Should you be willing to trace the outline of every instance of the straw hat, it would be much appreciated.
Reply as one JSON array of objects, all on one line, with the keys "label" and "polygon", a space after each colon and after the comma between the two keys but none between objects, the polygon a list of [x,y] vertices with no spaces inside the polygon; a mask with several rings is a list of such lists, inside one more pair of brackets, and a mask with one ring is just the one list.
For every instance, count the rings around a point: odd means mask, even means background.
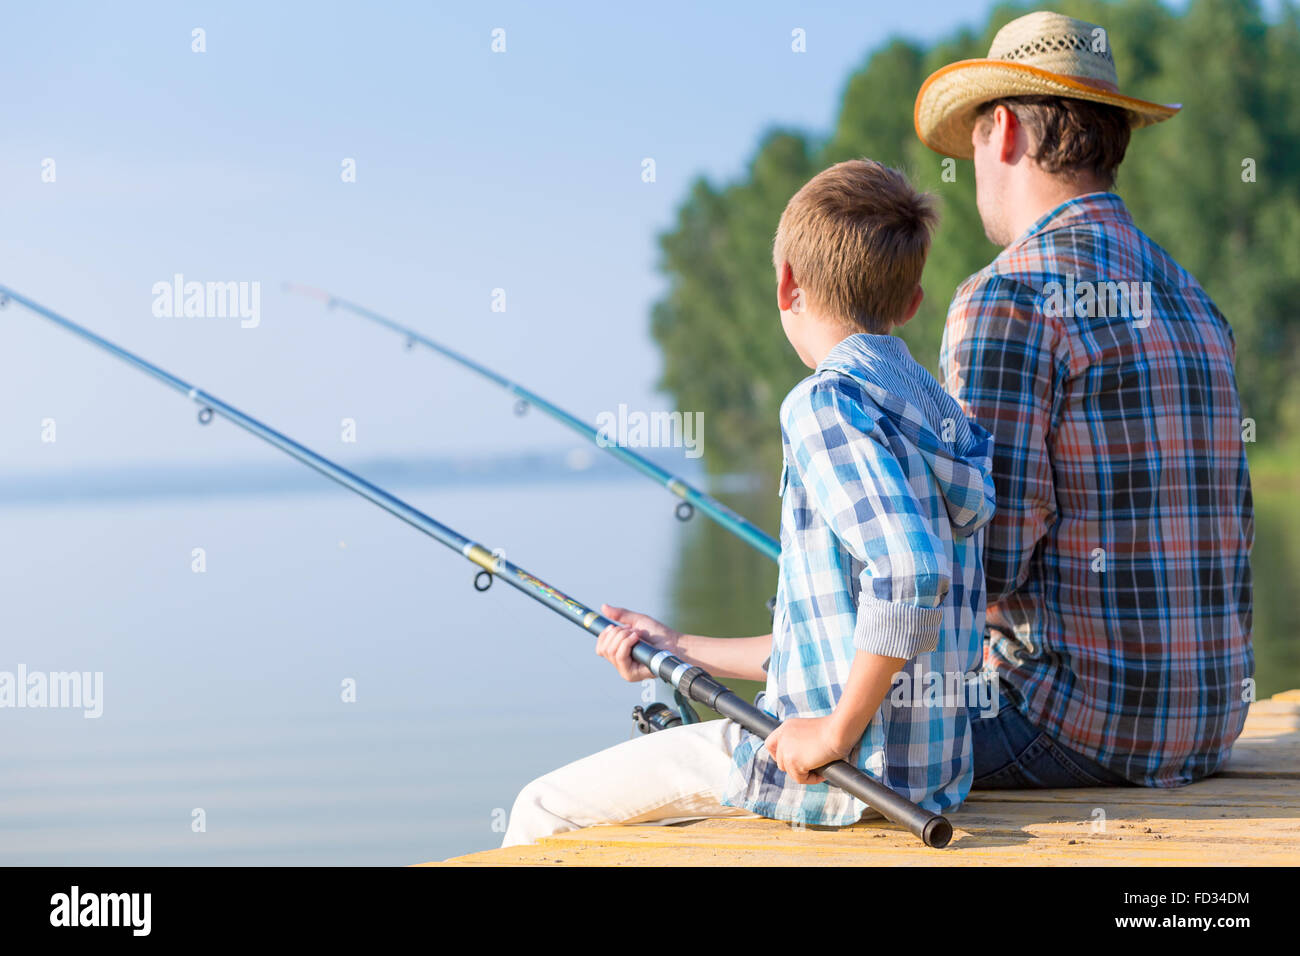
[{"label": "straw hat", "polygon": [[958,61],[936,71],[922,83],[914,108],[914,125],[921,142],[943,155],[966,159],[973,158],[971,135],[978,106],[1001,97],[1029,95],[1051,95],[1109,104],[1127,110],[1133,129],[1166,120],[1182,108],[1180,104],[1162,105],[1119,94],[1117,74],[1106,31],[1099,26],[1052,12],[1036,12],[1016,19],[1005,25],[994,37],[987,58]]}]

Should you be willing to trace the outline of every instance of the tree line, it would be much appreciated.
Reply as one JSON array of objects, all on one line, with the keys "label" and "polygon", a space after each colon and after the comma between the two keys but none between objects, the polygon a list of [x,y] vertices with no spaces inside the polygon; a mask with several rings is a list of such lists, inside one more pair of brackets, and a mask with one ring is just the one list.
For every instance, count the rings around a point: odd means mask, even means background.
[{"label": "tree line", "polygon": [[[1256,440],[1265,445],[1300,440],[1300,134],[1300,17],[1290,1],[1268,19],[1254,0],[1191,0],[1180,13],[1152,0],[1068,0],[1051,8],[1107,27],[1124,93],[1185,108],[1168,122],[1135,131],[1116,186],[1139,226],[1197,278],[1232,324],[1238,345],[1237,370],[1245,415],[1254,420]],[[836,162],[866,156],[899,168],[940,199],[942,218],[924,275],[925,301],[917,317],[899,332],[919,362],[935,369],[946,309],[959,282],[985,266],[999,251],[984,235],[975,206],[973,168],[969,161],[946,161],[916,140],[912,120],[914,97],[928,73],[951,61],[985,56],[996,29],[1035,7],[1005,4],[994,8],[982,32],[963,30],[930,47],[896,38],[871,53],[848,81],[838,118],[828,135],[778,128],[763,136],[742,177],[725,185],[695,180],[677,212],[675,224],[659,241],[668,290],[652,311],[652,332],[665,357],[661,385],[681,408],[705,413],[705,461],[712,472],[776,473],[780,460],[778,404],[806,371],[782,336],[775,304],[770,243],[787,199],[816,172]]]}]

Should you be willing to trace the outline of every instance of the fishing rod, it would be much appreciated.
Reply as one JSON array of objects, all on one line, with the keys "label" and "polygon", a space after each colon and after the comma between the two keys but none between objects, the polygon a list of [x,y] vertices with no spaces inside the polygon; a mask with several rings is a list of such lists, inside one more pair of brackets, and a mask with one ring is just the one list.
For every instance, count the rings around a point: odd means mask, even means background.
[{"label": "fishing rod", "polygon": [[[216,415],[235,424],[361,496],[462,555],[480,568],[474,579],[475,588],[484,592],[497,577],[596,636],[615,623],[534,575],[337,464],[208,393],[64,317],[6,287],[0,285],[0,308],[11,300],[187,396],[200,407],[199,422],[208,425]],[[632,657],[687,698],[707,706],[765,740],[780,725],[776,719],[748,703],[697,665],[690,665],[671,654],[640,641],[633,646]],[[946,817],[928,812],[841,759],[816,770],[822,777],[864,802],[890,820],[908,829],[931,847],[942,848],[951,840],[952,828]]]},{"label": "fishing rod", "polygon": [[408,350],[418,343],[476,373],[516,396],[515,412],[521,415],[531,406],[539,409],[667,489],[681,499],[675,512],[680,520],[688,520],[697,509],[752,547],[775,561],[779,558],[780,542],[720,502],[625,446],[602,437],[597,429],[533,392],[458,352],[433,340],[411,328],[356,304],[315,288],[294,283],[285,283],[285,288],[324,303],[330,308],[340,308],[387,328],[405,337]]}]

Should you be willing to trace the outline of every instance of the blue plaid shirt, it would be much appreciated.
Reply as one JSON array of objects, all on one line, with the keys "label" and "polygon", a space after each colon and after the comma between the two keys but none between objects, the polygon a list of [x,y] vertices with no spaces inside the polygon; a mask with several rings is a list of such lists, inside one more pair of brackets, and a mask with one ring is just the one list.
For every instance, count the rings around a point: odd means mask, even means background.
[{"label": "blue plaid shirt", "polygon": [[[994,507],[989,434],[971,422],[897,337],[856,333],[837,345],[815,371],[788,395],[781,408],[783,443],[781,556],[765,702],[777,719],[825,716],[833,711],[857,650],[910,659],[848,761],[925,808],[940,812],[961,803],[971,786],[972,763],[966,696],[955,688],[980,670],[985,608],[982,529]],[[800,786],[780,771],[758,737],[745,732],[735,750],[722,802],[768,817],[813,825],[843,826],[859,820],[867,805],[830,785]]]}]

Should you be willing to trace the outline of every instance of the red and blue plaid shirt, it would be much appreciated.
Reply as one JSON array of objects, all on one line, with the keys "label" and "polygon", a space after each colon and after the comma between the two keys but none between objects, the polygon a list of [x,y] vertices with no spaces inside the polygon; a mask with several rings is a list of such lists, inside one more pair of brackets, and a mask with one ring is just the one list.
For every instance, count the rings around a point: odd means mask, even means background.
[{"label": "red and blue plaid shirt", "polygon": [[1118,195],[1100,192],[1075,198],[1054,209],[957,290],[947,317],[941,361],[946,387],[968,414],[993,433],[997,511],[989,527],[986,549],[990,665],[1020,692],[1030,722],[1137,784],[1179,786],[1218,770],[1242,728],[1253,686],[1251,552],[1253,512],[1234,369],[1235,341],[1226,319],[1191,275],[1136,227]]}]

